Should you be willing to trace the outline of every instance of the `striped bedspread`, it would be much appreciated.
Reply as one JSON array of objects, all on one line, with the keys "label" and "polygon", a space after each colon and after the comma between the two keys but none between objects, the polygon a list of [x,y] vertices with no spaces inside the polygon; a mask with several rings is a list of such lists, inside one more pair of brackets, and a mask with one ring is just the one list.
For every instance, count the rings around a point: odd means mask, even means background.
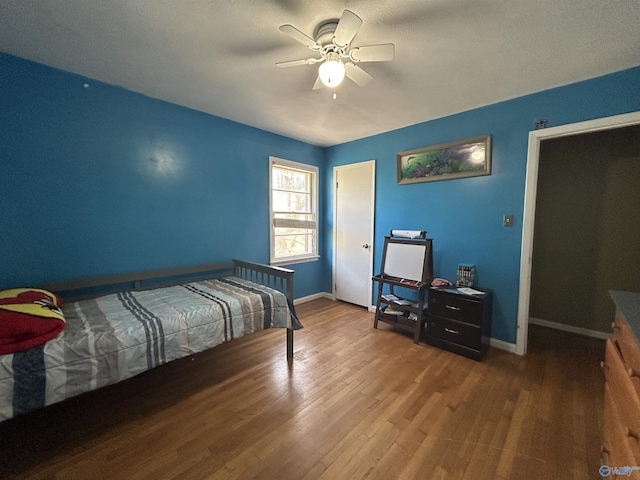
[{"label": "striped bedspread", "polygon": [[65,304],[63,310],[67,325],[63,332],[43,345],[18,353],[0,356],[0,421],[61,400],[123,380],[170,361],[211,348],[225,341],[268,328],[277,327],[295,329],[302,328],[285,296],[276,290],[234,277],[229,277],[143,291],[126,292]]}]

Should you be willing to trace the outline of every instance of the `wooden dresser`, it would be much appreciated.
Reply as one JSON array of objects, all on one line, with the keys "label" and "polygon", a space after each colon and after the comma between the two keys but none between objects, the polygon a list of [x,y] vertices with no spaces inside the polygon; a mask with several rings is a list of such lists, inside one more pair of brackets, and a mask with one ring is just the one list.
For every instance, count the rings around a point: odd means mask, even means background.
[{"label": "wooden dresser", "polygon": [[613,324],[614,335],[606,344],[605,358],[603,365],[605,380],[605,404],[601,475],[605,478],[633,478],[640,479],[640,341],[640,293],[617,291],[611,291],[610,294],[616,306],[615,320]]}]

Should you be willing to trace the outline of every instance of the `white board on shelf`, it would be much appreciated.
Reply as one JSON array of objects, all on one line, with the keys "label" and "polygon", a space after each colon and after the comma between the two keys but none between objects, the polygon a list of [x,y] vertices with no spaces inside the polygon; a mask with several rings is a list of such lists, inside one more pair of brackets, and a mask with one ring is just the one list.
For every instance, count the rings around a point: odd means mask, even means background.
[{"label": "white board on shelf", "polygon": [[386,248],[386,254],[383,273],[389,276],[416,281],[422,281],[423,277],[423,270],[427,248],[427,244],[414,244],[398,243],[388,242]]}]

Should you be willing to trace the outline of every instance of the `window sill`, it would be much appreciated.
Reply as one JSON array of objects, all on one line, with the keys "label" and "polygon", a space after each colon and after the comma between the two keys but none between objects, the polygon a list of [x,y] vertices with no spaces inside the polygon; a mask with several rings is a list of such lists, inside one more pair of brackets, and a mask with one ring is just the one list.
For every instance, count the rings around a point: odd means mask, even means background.
[{"label": "window sill", "polygon": [[271,260],[269,265],[276,266],[290,265],[294,264],[318,261],[320,257],[317,255],[313,256],[303,257],[294,257],[286,259]]}]

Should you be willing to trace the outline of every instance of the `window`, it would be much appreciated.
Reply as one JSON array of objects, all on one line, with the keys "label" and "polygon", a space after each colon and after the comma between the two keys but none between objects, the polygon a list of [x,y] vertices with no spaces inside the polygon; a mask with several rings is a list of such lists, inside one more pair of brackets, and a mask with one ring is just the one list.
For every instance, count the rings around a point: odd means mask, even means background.
[{"label": "window", "polygon": [[273,157],[270,157],[270,230],[271,264],[283,264],[314,260],[318,258],[317,242],[317,224],[318,168],[316,167]]}]

